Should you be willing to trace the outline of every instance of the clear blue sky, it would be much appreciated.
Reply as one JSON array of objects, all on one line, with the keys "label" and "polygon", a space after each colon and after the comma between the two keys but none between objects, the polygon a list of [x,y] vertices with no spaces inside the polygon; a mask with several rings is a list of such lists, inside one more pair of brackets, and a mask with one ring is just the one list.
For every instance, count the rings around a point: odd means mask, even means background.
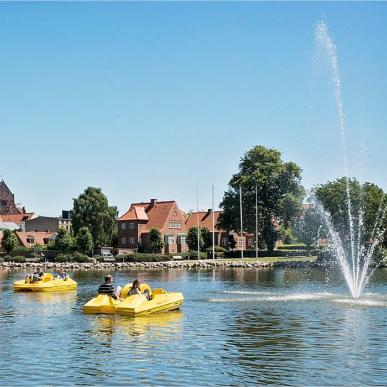
[{"label": "clear blue sky", "polygon": [[101,187],[111,203],[117,205],[121,214],[133,202],[152,198],[175,199],[185,211],[196,207],[195,186],[199,186],[201,208],[211,207],[210,185],[215,184],[218,203],[243,153],[256,144],[279,148],[285,160],[295,161],[303,168],[303,182],[307,188],[343,175],[339,132],[331,84],[325,67],[313,64],[313,27],[323,14],[337,46],[343,86],[343,101],[347,121],[350,173],[378,184],[387,190],[387,105],[387,3],[250,3],[0,3],[0,150],[1,156],[0,173],[23,205],[41,215],[58,215],[61,209],[71,208],[74,197],[90,185]]}]

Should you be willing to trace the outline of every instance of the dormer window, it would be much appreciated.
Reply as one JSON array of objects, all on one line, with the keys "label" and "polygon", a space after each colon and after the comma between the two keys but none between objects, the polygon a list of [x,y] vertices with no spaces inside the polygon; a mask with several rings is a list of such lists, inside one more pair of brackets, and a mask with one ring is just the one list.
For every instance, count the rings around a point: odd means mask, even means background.
[{"label": "dormer window", "polygon": [[35,240],[33,236],[30,235],[29,234],[26,238],[27,243],[32,244],[36,243],[35,242]]}]

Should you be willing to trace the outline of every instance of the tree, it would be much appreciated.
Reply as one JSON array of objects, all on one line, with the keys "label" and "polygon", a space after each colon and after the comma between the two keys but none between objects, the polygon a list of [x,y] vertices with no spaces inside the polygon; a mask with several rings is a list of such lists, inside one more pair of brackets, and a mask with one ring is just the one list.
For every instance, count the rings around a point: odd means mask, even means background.
[{"label": "tree", "polygon": [[278,224],[284,224],[287,228],[291,221],[296,218],[301,211],[301,207],[304,191],[301,185],[301,170],[294,162],[284,162],[281,158],[281,154],[278,150],[267,148],[263,146],[255,146],[243,155],[239,165],[239,170],[231,179],[228,185],[228,189],[224,194],[223,200],[220,205],[223,211],[218,224],[226,230],[240,231],[240,203],[239,187],[242,186],[243,212],[243,227],[245,232],[255,233],[256,224],[255,209],[255,187],[257,187],[258,207],[258,231],[262,235],[269,250],[273,249],[278,237]]},{"label": "tree", "polygon": [[[387,220],[385,211],[387,203],[387,196],[380,187],[372,183],[366,182],[362,185],[355,179],[348,179],[349,194],[351,202],[351,212],[355,234],[359,236],[359,223],[363,223],[361,227],[363,231],[360,243],[367,243],[375,238],[375,231],[380,230],[387,230]],[[328,212],[333,226],[340,236],[345,245],[348,246],[350,242],[350,234],[349,215],[347,201],[347,179],[344,177],[335,181],[317,186],[314,191],[316,197],[324,210]],[[387,247],[387,239],[384,238],[383,246]]]},{"label": "tree", "polygon": [[92,252],[93,246],[93,239],[91,234],[88,228],[86,227],[81,227],[77,235],[76,240],[77,249],[81,252],[86,255],[88,255]]},{"label": "tree", "polygon": [[55,239],[55,249],[63,253],[68,253],[72,251],[75,245],[74,239],[73,238],[68,232],[65,228],[59,228],[58,233]]},{"label": "tree", "polygon": [[162,250],[164,246],[164,244],[161,233],[157,228],[153,228],[150,230],[149,241],[149,250],[153,253],[161,253]]},{"label": "tree", "polygon": [[308,249],[315,245],[318,239],[326,236],[326,231],[324,225],[324,221],[320,212],[313,206],[307,208],[299,219],[296,223],[295,228],[295,232],[297,236],[298,240],[306,245]]},{"label": "tree", "polygon": [[17,245],[18,243],[15,233],[13,232],[9,229],[5,229],[3,232],[3,237],[1,243],[1,245],[6,252],[7,253],[11,252]]},{"label": "tree", "polygon": [[100,188],[89,187],[74,200],[73,212],[72,217],[72,225],[75,235],[77,235],[82,227],[87,227],[89,230],[92,236],[95,248],[105,246],[111,244],[115,234],[116,222],[116,218],[118,214],[117,208],[114,206],[109,206],[108,200],[102,192]]},{"label": "tree", "polygon": [[[196,227],[191,227],[188,232],[186,240],[186,242],[188,246],[190,251],[196,251],[198,247],[198,228]],[[205,227],[200,227],[199,232],[199,238],[200,250],[203,251],[211,245],[211,239],[209,230]]]}]

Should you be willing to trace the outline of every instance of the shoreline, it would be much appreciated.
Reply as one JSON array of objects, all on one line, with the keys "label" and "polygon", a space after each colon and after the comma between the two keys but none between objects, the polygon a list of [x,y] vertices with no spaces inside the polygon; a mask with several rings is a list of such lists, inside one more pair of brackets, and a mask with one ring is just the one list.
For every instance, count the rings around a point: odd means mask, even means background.
[{"label": "shoreline", "polygon": [[224,269],[245,268],[295,268],[316,267],[321,266],[313,261],[285,261],[263,262],[259,261],[251,262],[244,262],[241,260],[234,261],[193,260],[189,261],[175,261],[153,262],[113,262],[81,263],[72,262],[58,263],[53,262],[43,263],[37,263],[31,262],[27,263],[7,262],[0,263],[0,270],[30,270],[38,267],[42,267],[46,270],[55,270],[59,269],[66,270],[113,270],[120,271],[141,269],[142,270],[165,269],[207,269],[220,268]]}]

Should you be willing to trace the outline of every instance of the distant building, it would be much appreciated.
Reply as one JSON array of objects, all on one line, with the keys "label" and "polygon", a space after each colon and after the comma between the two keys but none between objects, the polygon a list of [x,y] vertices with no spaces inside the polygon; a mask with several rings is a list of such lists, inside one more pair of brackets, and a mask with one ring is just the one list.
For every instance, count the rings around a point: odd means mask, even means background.
[{"label": "distant building", "polygon": [[187,251],[186,236],[185,213],[180,209],[175,201],[160,201],[151,198],[150,202],[133,203],[127,212],[118,219],[118,243],[120,253],[140,249],[146,251],[149,247],[149,233],[152,228],[156,228],[161,232],[165,245],[162,252],[166,254],[169,253],[181,253]]},{"label": "distant building", "polygon": [[[37,216],[32,218],[25,221],[25,225],[24,230],[27,232],[35,231],[36,232],[52,232],[57,233],[60,228],[65,228],[69,232],[71,232],[71,218],[57,217]],[[67,212],[67,217],[70,211],[62,211],[62,215]]]},{"label": "distant building", "polygon": [[5,180],[0,180],[0,216],[3,222],[10,222],[15,223],[23,227],[25,221],[29,219],[33,216],[33,213],[27,213],[24,207],[22,208],[18,208],[15,202],[14,195],[10,190],[4,181]]}]

